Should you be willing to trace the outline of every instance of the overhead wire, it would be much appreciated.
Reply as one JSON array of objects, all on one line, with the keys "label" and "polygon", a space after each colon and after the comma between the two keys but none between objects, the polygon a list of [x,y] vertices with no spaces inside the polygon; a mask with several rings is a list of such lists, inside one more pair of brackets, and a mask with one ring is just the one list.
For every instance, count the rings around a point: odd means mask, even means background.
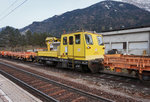
[{"label": "overhead wire", "polygon": [[24,4],[24,3],[28,1],[29,0],[26,0],[24,1],[19,5],[12,10],[0,19],[1,22],[3,19],[4,19],[13,12],[18,8]]},{"label": "overhead wire", "polygon": [[18,0],[15,0],[12,4],[5,9],[0,15],[1,16],[14,5]]}]

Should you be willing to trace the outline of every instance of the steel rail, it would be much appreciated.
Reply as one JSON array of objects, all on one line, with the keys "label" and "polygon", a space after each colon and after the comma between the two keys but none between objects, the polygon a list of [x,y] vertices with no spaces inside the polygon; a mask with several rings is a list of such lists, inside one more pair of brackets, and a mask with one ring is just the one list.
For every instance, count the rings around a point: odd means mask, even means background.
[{"label": "steel rail", "polygon": [[11,79],[20,85],[26,87],[24,88],[30,89],[28,90],[34,92],[37,96],[41,97],[45,100],[43,101],[52,102],[60,102],[57,100],[52,97],[51,97],[44,93],[31,86],[17,78],[13,76],[8,73],[3,71],[0,69],[0,73],[10,79]]},{"label": "steel rail", "polygon": [[107,99],[103,97],[90,93],[87,92],[73,87],[69,86],[66,85],[59,82],[57,82],[55,81],[42,76],[40,76],[36,74],[26,71],[22,69],[18,69],[17,67],[10,65],[0,62],[0,64],[4,65],[8,67],[10,67],[19,71],[21,71],[25,73],[27,73],[38,78],[42,80],[46,80],[44,81],[54,84],[58,86],[60,86],[68,90],[75,92],[84,96],[90,97],[91,98],[95,100],[95,99],[103,102],[115,102],[113,100]]}]

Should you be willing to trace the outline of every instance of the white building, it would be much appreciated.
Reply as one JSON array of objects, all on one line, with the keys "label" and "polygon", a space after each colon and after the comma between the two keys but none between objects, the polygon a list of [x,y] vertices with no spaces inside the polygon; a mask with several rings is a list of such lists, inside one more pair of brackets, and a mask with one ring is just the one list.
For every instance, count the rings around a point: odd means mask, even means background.
[{"label": "white building", "polygon": [[145,53],[149,55],[150,55],[150,27],[146,27],[144,28],[140,28],[124,30],[108,32],[101,33],[103,36],[104,41],[106,50],[105,52],[107,53],[109,50],[116,49],[121,53],[126,54],[143,55],[143,53],[147,52]]}]

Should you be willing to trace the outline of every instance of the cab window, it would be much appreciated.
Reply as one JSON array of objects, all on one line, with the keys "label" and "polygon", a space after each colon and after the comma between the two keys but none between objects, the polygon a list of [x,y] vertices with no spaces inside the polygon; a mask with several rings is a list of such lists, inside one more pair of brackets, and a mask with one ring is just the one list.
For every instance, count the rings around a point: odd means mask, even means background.
[{"label": "cab window", "polygon": [[101,36],[97,36],[98,44],[100,45],[104,45],[103,42],[102,37]]},{"label": "cab window", "polygon": [[76,44],[80,44],[80,34],[76,35],[75,36],[75,42]]},{"label": "cab window", "polygon": [[72,45],[73,43],[73,36],[70,36],[69,39],[69,44]]},{"label": "cab window", "polygon": [[63,37],[63,45],[67,45],[67,37]]},{"label": "cab window", "polygon": [[86,43],[92,45],[93,43],[92,36],[88,34],[85,34],[85,37]]}]

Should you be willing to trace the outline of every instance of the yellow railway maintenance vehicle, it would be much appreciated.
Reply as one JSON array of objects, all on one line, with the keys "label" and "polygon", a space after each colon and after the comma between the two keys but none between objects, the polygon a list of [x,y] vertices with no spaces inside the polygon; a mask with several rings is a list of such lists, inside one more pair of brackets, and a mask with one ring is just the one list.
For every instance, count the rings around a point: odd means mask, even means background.
[{"label": "yellow railway maintenance vehicle", "polygon": [[83,71],[89,70],[94,73],[99,71],[103,69],[103,64],[102,64],[104,56],[103,57],[105,48],[104,46],[103,39],[102,35],[90,32],[75,32],[77,33],[63,34],[62,33],[61,40],[57,38],[53,37],[50,37],[46,38],[47,49],[49,50],[45,51],[38,51],[38,59],[40,62],[47,63],[52,65],[56,65],[58,67],[66,68],[79,69]]}]

